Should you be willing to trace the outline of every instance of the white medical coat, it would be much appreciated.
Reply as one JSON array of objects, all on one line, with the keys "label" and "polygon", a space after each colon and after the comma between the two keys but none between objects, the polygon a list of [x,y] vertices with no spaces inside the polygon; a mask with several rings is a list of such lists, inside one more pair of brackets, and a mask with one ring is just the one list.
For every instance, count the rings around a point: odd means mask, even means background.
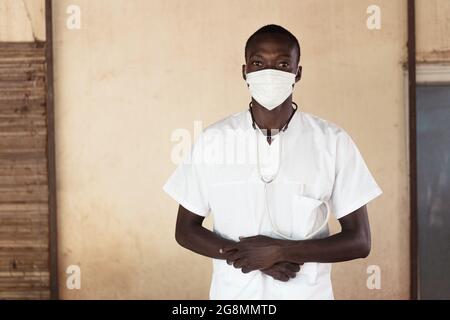
[{"label": "white medical coat", "polygon": [[[265,155],[258,172],[256,149],[256,134],[262,133],[253,129],[249,110],[239,112],[211,125],[205,129],[163,187],[164,191],[187,210],[205,217],[212,213],[214,222],[214,232],[225,238],[238,241],[239,236],[265,235],[279,238],[273,231],[273,224],[284,235],[301,240],[324,221],[326,209],[322,202],[327,202],[335,218],[339,219],[361,207],[382,193],[352,139],[343,129],[332,123],[298,109],[289,123],[288,129],[275,137],[271,145],[266,142],[260,146],[260,154]],[[286,282],[277,281],[259,271],[254,271],[247,274],[227,264],[225,260],[213,259],[213,272],[209,299],[334,299],[330,277],[331,263],[309,263],[304,265],[296,277]],[[265,203],[264,184],[261,180],[259,172],[270,172],[271,166],[279,169],[275,180],[267,186],[268,206],[273,220],[270,224]],[[321,238],[329,236],[327,227],[314,238]],[[278,152],[281,145],[281,159]]]}]

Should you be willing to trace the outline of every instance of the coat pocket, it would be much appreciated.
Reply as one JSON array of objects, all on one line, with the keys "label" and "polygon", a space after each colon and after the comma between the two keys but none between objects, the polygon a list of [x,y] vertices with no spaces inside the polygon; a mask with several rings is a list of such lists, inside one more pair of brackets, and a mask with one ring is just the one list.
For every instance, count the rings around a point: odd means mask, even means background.
[{"label": "coat pocket", "polygon": [[317,224],[318,220],[320,217],[319,213],[320,213],[319,207],[323,204],[323,201],[313,198],[307,196],[299,195],[294,195],[292,201],[292,234],[293,238],[302,239],[307,239],[309,235],[315,231],[314,228]]}]

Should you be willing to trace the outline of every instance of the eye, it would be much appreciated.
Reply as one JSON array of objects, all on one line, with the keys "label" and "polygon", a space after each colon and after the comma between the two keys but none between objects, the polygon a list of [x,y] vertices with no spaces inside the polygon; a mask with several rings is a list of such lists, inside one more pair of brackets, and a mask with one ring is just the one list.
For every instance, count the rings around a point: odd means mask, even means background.
[{"label": "eye", "polygon": [[253,60],[251,64],[255,66],[261,66],[262,64],[262,62],[257,60]]},{"label": "eye", "polygon": [[282,68],[288,68],[289,67],[289,63],[287,62],[280,62],[279,66]]}]

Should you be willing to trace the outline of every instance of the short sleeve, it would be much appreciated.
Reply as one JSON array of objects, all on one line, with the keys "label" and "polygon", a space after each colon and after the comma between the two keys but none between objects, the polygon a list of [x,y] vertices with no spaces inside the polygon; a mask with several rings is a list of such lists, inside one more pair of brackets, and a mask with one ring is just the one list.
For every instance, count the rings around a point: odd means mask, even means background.
[{"label": "short sleeve", "polygon": [[200,136],[180,163],[164,185],[163,190],[177,202],[185,208],[193,213],[205,217],[209,215],[210,209],[209,203],[207,197],[207,186],[205,168],[203,161],[203,142],[203,133]]},{"label": "short sleeve", "polygon": [[339,219],[356,210],[382,194],[382,191],[375,181],[352,138],[343,130],[337,135],[336,147],[335,170],[335,176],[330,203],[331,210],[337,219]]}]

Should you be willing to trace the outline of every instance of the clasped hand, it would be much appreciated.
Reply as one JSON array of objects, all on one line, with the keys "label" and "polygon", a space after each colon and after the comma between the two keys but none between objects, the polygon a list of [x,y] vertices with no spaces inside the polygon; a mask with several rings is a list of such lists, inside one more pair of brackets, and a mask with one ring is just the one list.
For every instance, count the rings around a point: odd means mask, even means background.
[{"label": "clasped hand", "polygon": [[220,251],[226,260],[228,264],[232,265],[236,268],[240,268],[243,273],[248,273],[255,270],[259,270],[277,280],[283,281],[287,281],[291,278],[295,277],[300,268],[299,264],[282,261],[280,241],[266,236],[258,235],[257,236],[245,237],[239,237],[240,241],[231,245],[224,246]]}]

